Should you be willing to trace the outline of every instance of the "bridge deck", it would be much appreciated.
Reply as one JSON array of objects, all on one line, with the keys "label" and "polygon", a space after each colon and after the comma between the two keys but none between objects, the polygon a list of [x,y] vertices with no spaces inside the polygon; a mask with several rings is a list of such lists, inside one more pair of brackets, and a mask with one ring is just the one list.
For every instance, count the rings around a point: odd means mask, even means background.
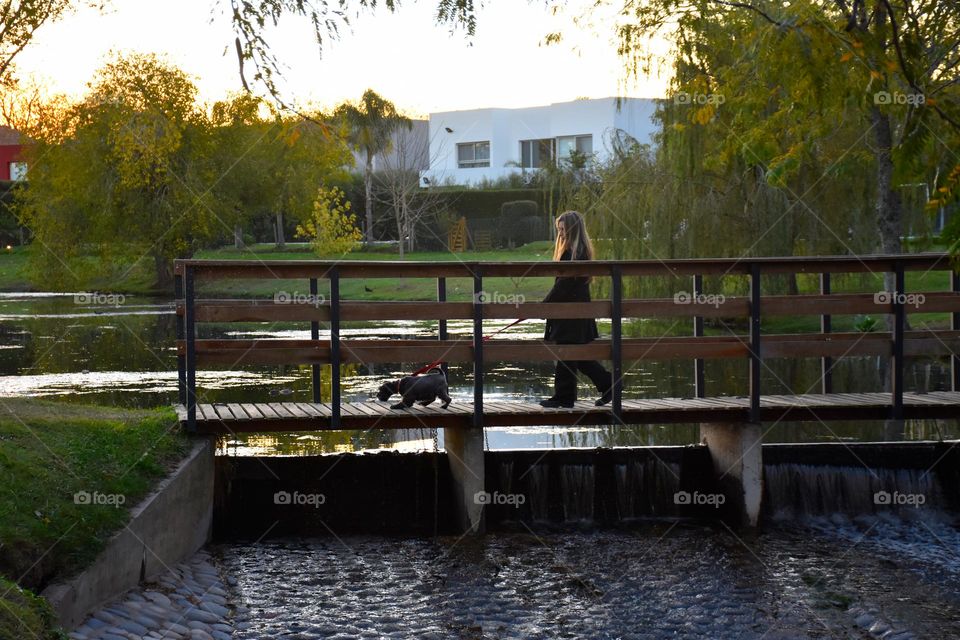
[{"label": "bridge deck", "polygon": [[[247,432],[330,430],[332,406],[327,403],[278,402],[274,403],[229,403],[199,404],[197,412],[197,432],[213,434]],[[890,416],[891,398],[889,393],[834,393],[798,395],[764,395],[761,399],[761,417],[762,421],[881,420]],[[724,422],[743,422],[748,420],[749,397],[711,397],[622,400],[622,417],[625,424]],[[390,410],[391,403],[372,401],[341,404],[341,429],[444,427],[471,427],[474,404],[456,401],[443,410],[438,403],[427,407],[416,405],[408,410]],[[610,407],[594,407],[592,400],[577,402],[573,409],[546,409],[533,402],[483,402],[484,426],[590,425],[615,423]],[[906,419],[960,419],[960,392],[904,393],[904,413]],[[187,422],[187,412],[183,405],[175,405],[180,422]]]}]

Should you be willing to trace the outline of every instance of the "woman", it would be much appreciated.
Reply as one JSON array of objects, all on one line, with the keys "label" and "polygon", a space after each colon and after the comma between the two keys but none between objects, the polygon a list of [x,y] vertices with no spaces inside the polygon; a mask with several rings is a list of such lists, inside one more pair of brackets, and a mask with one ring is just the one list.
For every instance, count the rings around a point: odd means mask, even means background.
[{"label": "woman", "polygon": [[[572,408],[577,397],[577,371],[584,373],[593,382],[601,396],[594,404],[601,406],[609,402],[612,396],[612,376],[598,361],[558,361],[555,370],[555,391],[553,397],[539,402],[542,406],[550,408],[562,407]],[[568,211],[558,216],[556,222],[557,236],[553,260],[592,260],[595,254],[585,226],[583,216],[575,211]],[[559,344],[585,344],[599,337],[596,322],[593,318],[576,319],[547,319],[544,339]],[[590,302],[589,277],[557,277],[554,285],[543,302]]]}]

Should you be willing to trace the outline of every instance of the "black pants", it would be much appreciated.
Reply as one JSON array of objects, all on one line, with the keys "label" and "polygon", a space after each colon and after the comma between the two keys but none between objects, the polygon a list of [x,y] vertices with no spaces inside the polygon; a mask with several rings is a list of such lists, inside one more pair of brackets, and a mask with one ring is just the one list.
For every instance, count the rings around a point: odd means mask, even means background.
[{"label": "black pants", "polygon": [[594,384],[601,394],[607,391],[612,384],[612,375],[597,361],[558,361],[555,370],[555,390],[553,398],[562,401],[577,401],[577,371],[584,373]]}]

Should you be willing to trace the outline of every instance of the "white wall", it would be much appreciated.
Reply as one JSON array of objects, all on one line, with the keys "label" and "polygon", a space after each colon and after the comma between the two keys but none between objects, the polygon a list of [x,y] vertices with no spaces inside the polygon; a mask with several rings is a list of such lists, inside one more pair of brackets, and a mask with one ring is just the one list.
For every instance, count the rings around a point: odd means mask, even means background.
[{"label": "white wall", "polygon": [[[622,98],[619,110],[616,98],[591,99],[518,109],[489,108],[463,111],[431,113],[429,124],[431,167],[422,174],[432,183],[474,184],[484,179],[494,180],[520,171],[520,141],[574,135],[592,134],[593,153],[598,162],[609,158],[609,137],[617,129],[621,129],[643,143],[652,144],[652,137],[657,128],[652,118],[656,104],[654,100]],[[457,144],[480,141],[490,141],[490,167],[458,168]]]}]

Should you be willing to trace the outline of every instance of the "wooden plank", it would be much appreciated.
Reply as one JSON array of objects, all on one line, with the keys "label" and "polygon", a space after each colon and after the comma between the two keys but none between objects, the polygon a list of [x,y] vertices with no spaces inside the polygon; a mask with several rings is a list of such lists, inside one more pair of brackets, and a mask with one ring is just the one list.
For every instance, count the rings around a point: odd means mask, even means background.
[{"label": "wooden plank", "polygon": [[235,417],[232,412],[226,404],[215,403],[212,406],[218,417],[218,419],[230,422],[235,421]]},{"label": "wooden plank", "polygon": [[272,403],[267,403],[270,408],[274,410],[278,417],[283,418],[296,418],[297,416],[293,414],[290,410],[285,407],[285,403],[279,402],[270,402]]},{"label": "wooden plank", "polygon": [[258,403],[257,407],[266,419],[278,419],[281,417],[273,408],[269,403]]},{"label": "wooden plank", "polygon": [[248,403],[242,403],[241,405],[243,409],[250,418],[254,420],[258,420],[266,417],[261,412],[256,404]]},{"label": "wooden plank", "polygon": [[311,403],[296,403],[302,412],[306,414],[310,418],[320,418],[324,417],[316,407]]},{"label": "wooden plank", "polygon": [[839,256],[803,256],[740,258],[706,258],[665,260],[591,261],[556,262],[548,261],[492,262],[360,261],[278,260],[257,261],[184,259],[175,262],[175,270],[191,266],[198,280],[234,278],[272,280],[326,278],[333,267],[337,267],[340,278],[453,277],[471,277],[480,268],[485,277],[507,277],[608,276],[613,265],[619,265],[624,275],[653,275],[668,276],[702,274],[747,274],[754,263],[760,265],[764,273],[873,273],[891,271],[898,260],[907,271],[946,270],[950,268],[950,258],[948,253],[927,252],[914,254]]},{"label": "wooden plank", "polygon": [[240,420],[246,420],[250,418],[240,404],[234,403],[229,403],[228,406],[233,414],[235,419]]},{"label": "wooden plank", "polygon": [[299,407],[298,403],[292,402],[283,402],[282,405],[285,410],[290,413],[293,417],[306,420],[305,419],[309,418],[308,414]]}]

